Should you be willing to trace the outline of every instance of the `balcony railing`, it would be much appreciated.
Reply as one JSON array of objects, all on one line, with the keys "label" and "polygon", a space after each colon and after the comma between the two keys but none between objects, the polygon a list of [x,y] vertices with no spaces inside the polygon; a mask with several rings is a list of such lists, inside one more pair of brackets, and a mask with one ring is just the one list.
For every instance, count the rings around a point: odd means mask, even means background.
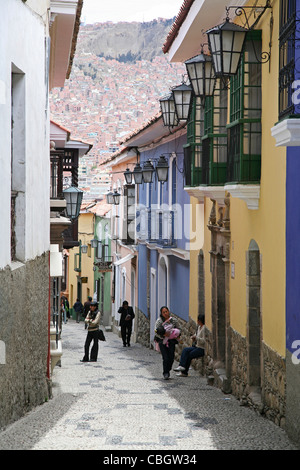
[{"label": "balcony railing", "polygon": [[112,256],[107,256],[94,262],[94,265],[97,269],[98,267],[98,272],[107,272],[112,271],[112,266],[113,260]]},{"label": "balcony railing", "polygon": [[140,208],[137,212],[137,239],[140,241],[145,241],[164,247],[175,246],[176,242],[175,231],[175,211],[168,208],[148,208]]},{"label": "balcony railing", "polygon": [[187,144],[184,148],[184,161],[185,183],[186,186],[197,186],[201,184],[202,178],[202,144],[194,143],[190,143],[192,144]]},{"label": "balcony railing", "polygon": [[227,182],[247,183],[251,182],[255,183],[260,181],[261,171],[260,138],[261,138],[260,125],[259,120],[254,120],[251,122],[244,122],[236,125],[229,128],[228,133],[228,152],[227,175]]},{"label": "balcony railing", "polygon": [[218,185],[226,183],[226,172],[227,164],[226,160],[227,146],[227,135],[222,134],[216,135],[203,139],[202,170],[202,176],[201,183],[205,185]]},{"label": "balcony railing", "polygon": [[51,151],[50,158],[50,198],[52,199],[63,198],[63,166],[64,150],[56,151]]}]

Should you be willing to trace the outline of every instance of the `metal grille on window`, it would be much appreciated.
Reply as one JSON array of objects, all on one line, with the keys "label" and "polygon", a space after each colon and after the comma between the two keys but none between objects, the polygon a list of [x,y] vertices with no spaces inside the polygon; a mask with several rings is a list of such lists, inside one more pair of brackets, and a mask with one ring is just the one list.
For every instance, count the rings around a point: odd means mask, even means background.
[{"label": "metal grille on window", "polygon": [[[200,98],[194,98],[193,101],[192,110],[190,114],[190,118],[187,125],[187,144],[184,148],[185,156],[185,164],[186,186],[197,186],[201,183],[202,173],[202,143],[201,138],[204,131],[203,127],[204,123],[203,107],[202,107]],[[190,165],[188,169],[187,165],[189,159]]]},{"label": "metal grille on window", "polygon": [[135,215],[136,211],[135,202],[135,185],[125,185],[124,188],[124,208],[123,231],[123,242],[129,244],[133,244],[135,241],[136,228],[135,223],[136,219]]},{"label": "metal grille on window", "polygon": [[261,46],[260,31],[252,31],[249,35],[249,39],[246,43],[246,48],[241,60],[237,75],[231,78],[230,87],[230,122],[228,126],[228,151],[227,182],[240,182],[247,183],[260,181],[261,155],[261,64],[257,62],[253,47],[254,44],[258,56]]},{"label": "metal grille on window", "polygon": [[293,91],[292,87],[295,77],[295,44],[296,22],[296,0],[281,0],[280,9],[280,21],[279,44],[279,119],[281,119],[289,116],[295,114],[295,110],[292,98]]},{"label": "metal grille on window", "polygon": [[227,145],[227,132],[226,128],[227,118],[227,89],[224,89],[220,80],[218,80],[213,97],[207,97],[205,101],[204,124],[204,134],[202,138],[203,159],[202,164],[202,184],[214,185],[223,184],[226,182]]}]

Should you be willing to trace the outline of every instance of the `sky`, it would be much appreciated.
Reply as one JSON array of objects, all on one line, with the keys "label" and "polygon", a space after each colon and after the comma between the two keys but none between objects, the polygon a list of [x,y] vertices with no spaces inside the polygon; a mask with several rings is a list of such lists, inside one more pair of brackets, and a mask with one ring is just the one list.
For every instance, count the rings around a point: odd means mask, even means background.
[{"label": "sky", "polygon": [[168,19],[177,16],[183,3],[183,0],[83,0],[83,7],[81,17],[81,21],[86,23],[103,22],[110,21],[115,22],[124,21],[128,22],[137,21],[137,22],[150,21],[159,17],[166,18]]}]

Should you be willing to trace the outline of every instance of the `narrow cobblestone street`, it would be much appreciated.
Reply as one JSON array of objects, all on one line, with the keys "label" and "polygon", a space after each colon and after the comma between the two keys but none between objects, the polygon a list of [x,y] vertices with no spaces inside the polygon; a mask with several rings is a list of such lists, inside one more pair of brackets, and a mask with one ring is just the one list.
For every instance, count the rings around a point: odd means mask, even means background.
[{"label": "narrow cobblestone street", "polygon": [[283,430],[248,408],[240,406],[239,402],[231,395],[225,395],[214,387],[207,385],[206,380],[193,370],[188,378],[176,377],[175,371],[169,381],[163,381],[161,357],[158,353],[134,343],[131,348],[123,348],[121,339],[112,333],[106,333],[107,341],[100,343],[98,363],[81,363],[86,332],[82,322],[78,324],[71,320],[63,328],[62,334],[63,344],[63,352],[61,367],[55,367],[53,377],[53,399],[33,411],[0,433],[0,450],[124,450],[168,450],[174,453],[180,450],[291,450],[296,449]]}]

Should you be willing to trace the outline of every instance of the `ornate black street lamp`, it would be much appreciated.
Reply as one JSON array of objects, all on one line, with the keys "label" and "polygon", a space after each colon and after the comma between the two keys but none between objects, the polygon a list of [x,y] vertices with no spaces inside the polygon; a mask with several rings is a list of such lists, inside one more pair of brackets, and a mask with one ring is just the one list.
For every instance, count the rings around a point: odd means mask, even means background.
[{"label": "ornate black street lamp", "polygon": [[168,177],[168,171],[169,167],[168,163],[166,159],[163,155],[161,155],[156,166],[156,170],[158,181],[163,183],[167,181]]},{"label": "ornate black street lamp", "polygon": [[195,96],[200,98],[204,100],[206,96],[213,96],[216,80],[211,56],[203,53],[203,48],[200,54],[186,61],[185,64],[188,76]]},{"label": "ornate black street lamp", "polygon": [[211,53],[215,73],[216,77],[229,77],[236,74],[240,61],[246,36],[248,29],[231,22],[230,21],[228,16],[223,24],[214,27],[206,32],[208,40],[209,49]]},{"label": "ornate black street lamp", "polygon": [[125,178],[126,182],[126,184],[130,185],[131,183],[132,185],[132,173],[129,169],[128,167],[124,173]]},{"label": "ornate black street lamp", "polygon": [[92,239],[91,242],[91,247],[93,248],[97,248],[98,244],[98,240],[96,239]]},{"label": "ornate black street lamp", "polygon": [[185,120],[184,121],[188,120],[191,108],[192,102],[192,97],[193,91],[191,86],[186,84],[187,83],[182,83],[182,84],[172,89],[172,93],[174,98],[176,114],[179,121]]},{"label": "ornate black street lamp", "polygon": [[116,190],[115,190],[113,194],[113,200],[115,205],[119,205],[120,201],[121,194]]},{"label": "ornate black street lamp", "polygon": [[66,201],[66,211],[67,217],[71,219],[73,221],[77,219],[79,217],[81,204],[83,196],[83,191],[74,186],[70,186],[70,187],[64,190],[63,193],[64,197]]},{"label": "ornate black street lamp", "polygon": [[141,167],[139,163],[137,163],[134,168],[133,173],[134,180],[136,184],[141,184],[143,181],[143,172]]},{"label": "ornate black street lamp", "polygon": [[146,183],[150,183],[152,182],[153,174],[155,171],[155,170],[150,160],[149,160],[144,163],[142,171],[143,177],[143,181]]},{"label": "ornate black street lamp", "polygon": [[174,94],[170,93],[169,94],[160,99],[160,104],[164,126],[166,126],[170,128],[174,127],[178,125],[178,120],[175,108],[175,104],[173,95]]},{"label": "ornate black street lamp", "polygon": [[107,204],[114,204],[114,201],[113,194],[110,190],[106,195],[106,198]]}]

